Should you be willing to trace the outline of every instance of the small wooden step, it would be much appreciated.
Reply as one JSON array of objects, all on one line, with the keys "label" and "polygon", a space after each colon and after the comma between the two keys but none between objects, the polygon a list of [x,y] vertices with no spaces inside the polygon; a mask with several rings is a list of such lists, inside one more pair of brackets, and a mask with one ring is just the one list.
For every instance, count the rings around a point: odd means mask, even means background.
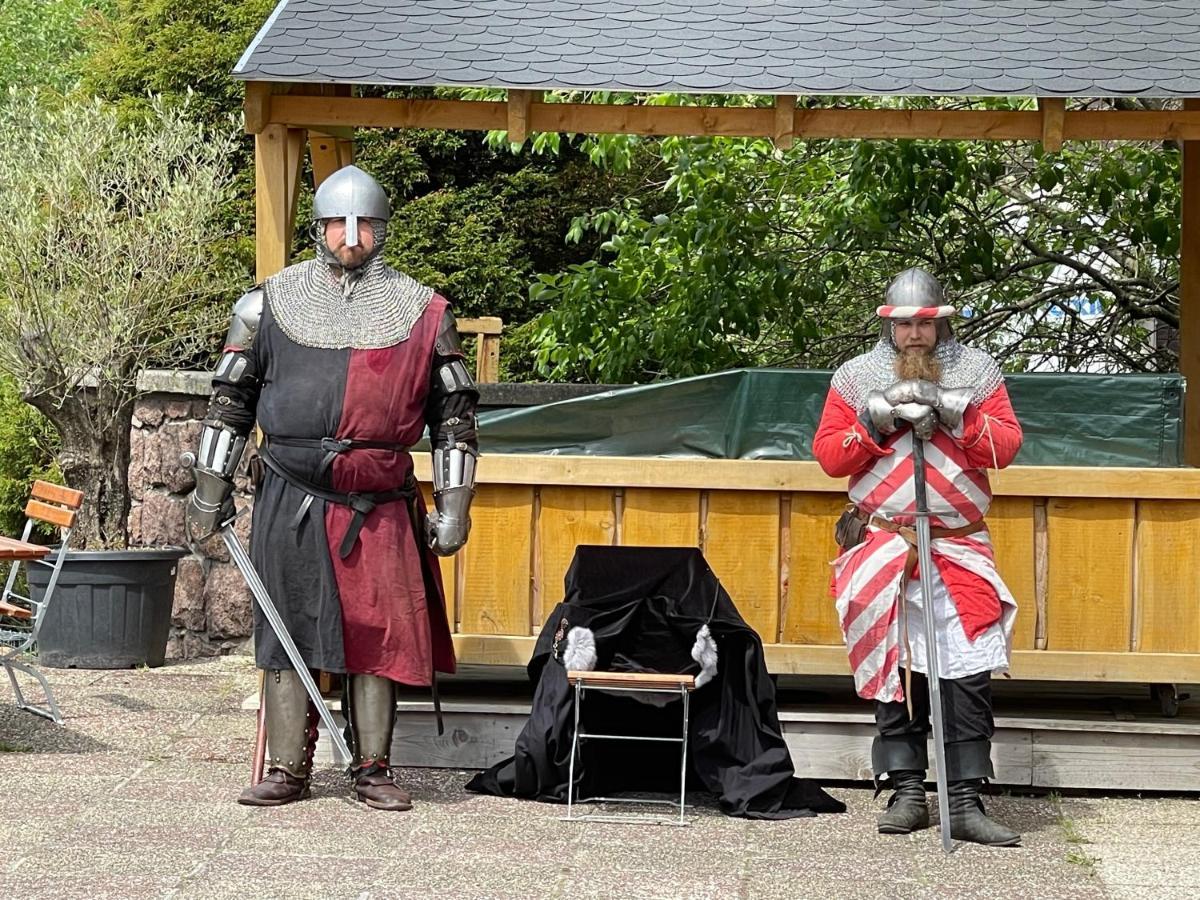
[{"label": "small wooden step", "polygon": [[29,609],[4,602],[0,602],[0,615],[11,616],[9,617],[28,619],[32,618],[32,614]]}]

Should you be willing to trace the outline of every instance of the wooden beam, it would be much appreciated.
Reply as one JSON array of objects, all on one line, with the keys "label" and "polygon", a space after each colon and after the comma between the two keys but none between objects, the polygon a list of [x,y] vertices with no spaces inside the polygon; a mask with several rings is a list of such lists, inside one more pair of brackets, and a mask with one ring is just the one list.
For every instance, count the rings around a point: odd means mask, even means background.
[{"label": "wooden beam", "polygon": [[[1184,419],[1184,461],[1190,466],[1200,466],[1200,140],[1188,140],[1183,143],[1181,174],[1182,182],[1182,216],[1180,254],[1179,341],[1179,369],[1186,379]],[[1200,99],[1185,99],[1184,111],[1200,111]]]},{"label": "wooden beam", "polygon": [[529,135],[530,110],[534,99],[534,91],[511,89],[508,91],[507,106],[507,139],[512,144],[523,144]]},{"label": "wooden beam", "polygon": [[501,335],[503,330],[503,320],[498,317],[480,317],[478,318],[459,318],[456,323],[459,334],[494,335]]},{"label": "wooden beam", "polygon": [[[479,468],[479,482],[490,484],[535,485],[561,484],[582,486],[795,491],[845,493],[847,480],[827,477],[815,461],[729,460],[678,458],[570,456],[530,454],[489,454]],[[1172,468],[1016,466],[990,474],[994,494],[1002,496],[1200,500],[1200,470]],[[430,475],[428,458],[415,456],[417,478],[428,481]]]},{"label": "wooden beam", "polygon": [[775,115],[774,132],[772,136],[775,147],[780,150],[785,151],[793,147],[795,132],[795,111],[796,99],[794,95],[780,95],[775,97],[775,103],[774,107]]},{"label": "wooden beam", "polygon": [[1062,98],[1038,97],[1039,108],[1042,116],[1042,133],[1041,140],[1044,150],[1049,153],[1057,153],[1062,149],[1063,139],[1066,101]]},{"label": "wooden beam", "polygon": [[[1043,111],[846,109],[826,108],[795,111],[793,132],[796,139],[868,139],[1043,140],[1045,123]],[[508,102],[272,95],[267,112],[270,122],[320,130],[332,127],[422,128],[470,130],[506,130],[510,126]],[[777,129],[777,109],[531,103],[526,124],[528,131],[662,135],[713,135],[774,137]],[[1062,140],[1200,140],[1200,110],[1174,111],[1072,110],[1063,112]]]},{"label": "wooden beam", "polygon": [[244,101],[244,126],[247,134],[259,134],[271,120],[271,98],[274,92],[275,86],[272,82],[252,82],[246,82],[246,91]]},{"label": "wooden beam", "polygon": [[287,264],[291,229],[288,193],[288,130],[284,125],[270,124],[255,136],[256,278],[259,282],[279,271]]}]

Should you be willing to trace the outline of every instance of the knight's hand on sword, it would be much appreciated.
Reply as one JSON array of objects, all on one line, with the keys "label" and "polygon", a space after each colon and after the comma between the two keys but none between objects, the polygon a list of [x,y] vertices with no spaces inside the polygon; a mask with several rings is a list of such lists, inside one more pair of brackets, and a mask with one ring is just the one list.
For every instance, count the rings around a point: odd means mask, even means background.
[{"label": "knight's hand on sword", "polygon": [[911,425],[915,436],[922,440],[930,440],[938,427],[939,421],[938,412],[933,406],[917,403],[901,403],[895,407],[894,412],[897,418],[907,422]]}]

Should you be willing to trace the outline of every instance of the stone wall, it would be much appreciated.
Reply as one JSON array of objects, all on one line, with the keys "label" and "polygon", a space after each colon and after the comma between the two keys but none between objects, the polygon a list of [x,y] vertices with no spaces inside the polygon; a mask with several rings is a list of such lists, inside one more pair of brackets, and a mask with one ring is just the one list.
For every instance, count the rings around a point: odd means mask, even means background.
[{"label": "stone wall", "polygon": [[[181,452],[195,451],[208,401],[210,375],[206,373],[151,371],[142,374],[138,387],[145,392],[134,409],[129,476],[131,494],[130,535],[132,544],[146,546],[186,546],[184,531],[184,502],[194,483],[190,471],[178,463]],[[180,561],[174,599],[171,636],[167,647],[167,658],[194,658],[234,652],[245,645],[252,629],[251,595],[219,537],[213,537]],[[248,540],[251,499],[244,471],[244,459],[234,498],[241,516],[235,526],[244,543]]]}]

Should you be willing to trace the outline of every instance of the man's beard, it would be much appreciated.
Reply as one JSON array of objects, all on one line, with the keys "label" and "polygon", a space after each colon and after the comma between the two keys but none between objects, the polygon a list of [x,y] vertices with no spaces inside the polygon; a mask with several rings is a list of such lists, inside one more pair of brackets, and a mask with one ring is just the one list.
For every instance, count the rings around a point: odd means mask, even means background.
[{"label": "man's beard", "polygon": [[940,383],[942,373],[940,364],[932,351],[918,350],[900,351],[896,357],[894,365],[897,377],[902,380],[915,379],[924,380],[936,384]]}]

